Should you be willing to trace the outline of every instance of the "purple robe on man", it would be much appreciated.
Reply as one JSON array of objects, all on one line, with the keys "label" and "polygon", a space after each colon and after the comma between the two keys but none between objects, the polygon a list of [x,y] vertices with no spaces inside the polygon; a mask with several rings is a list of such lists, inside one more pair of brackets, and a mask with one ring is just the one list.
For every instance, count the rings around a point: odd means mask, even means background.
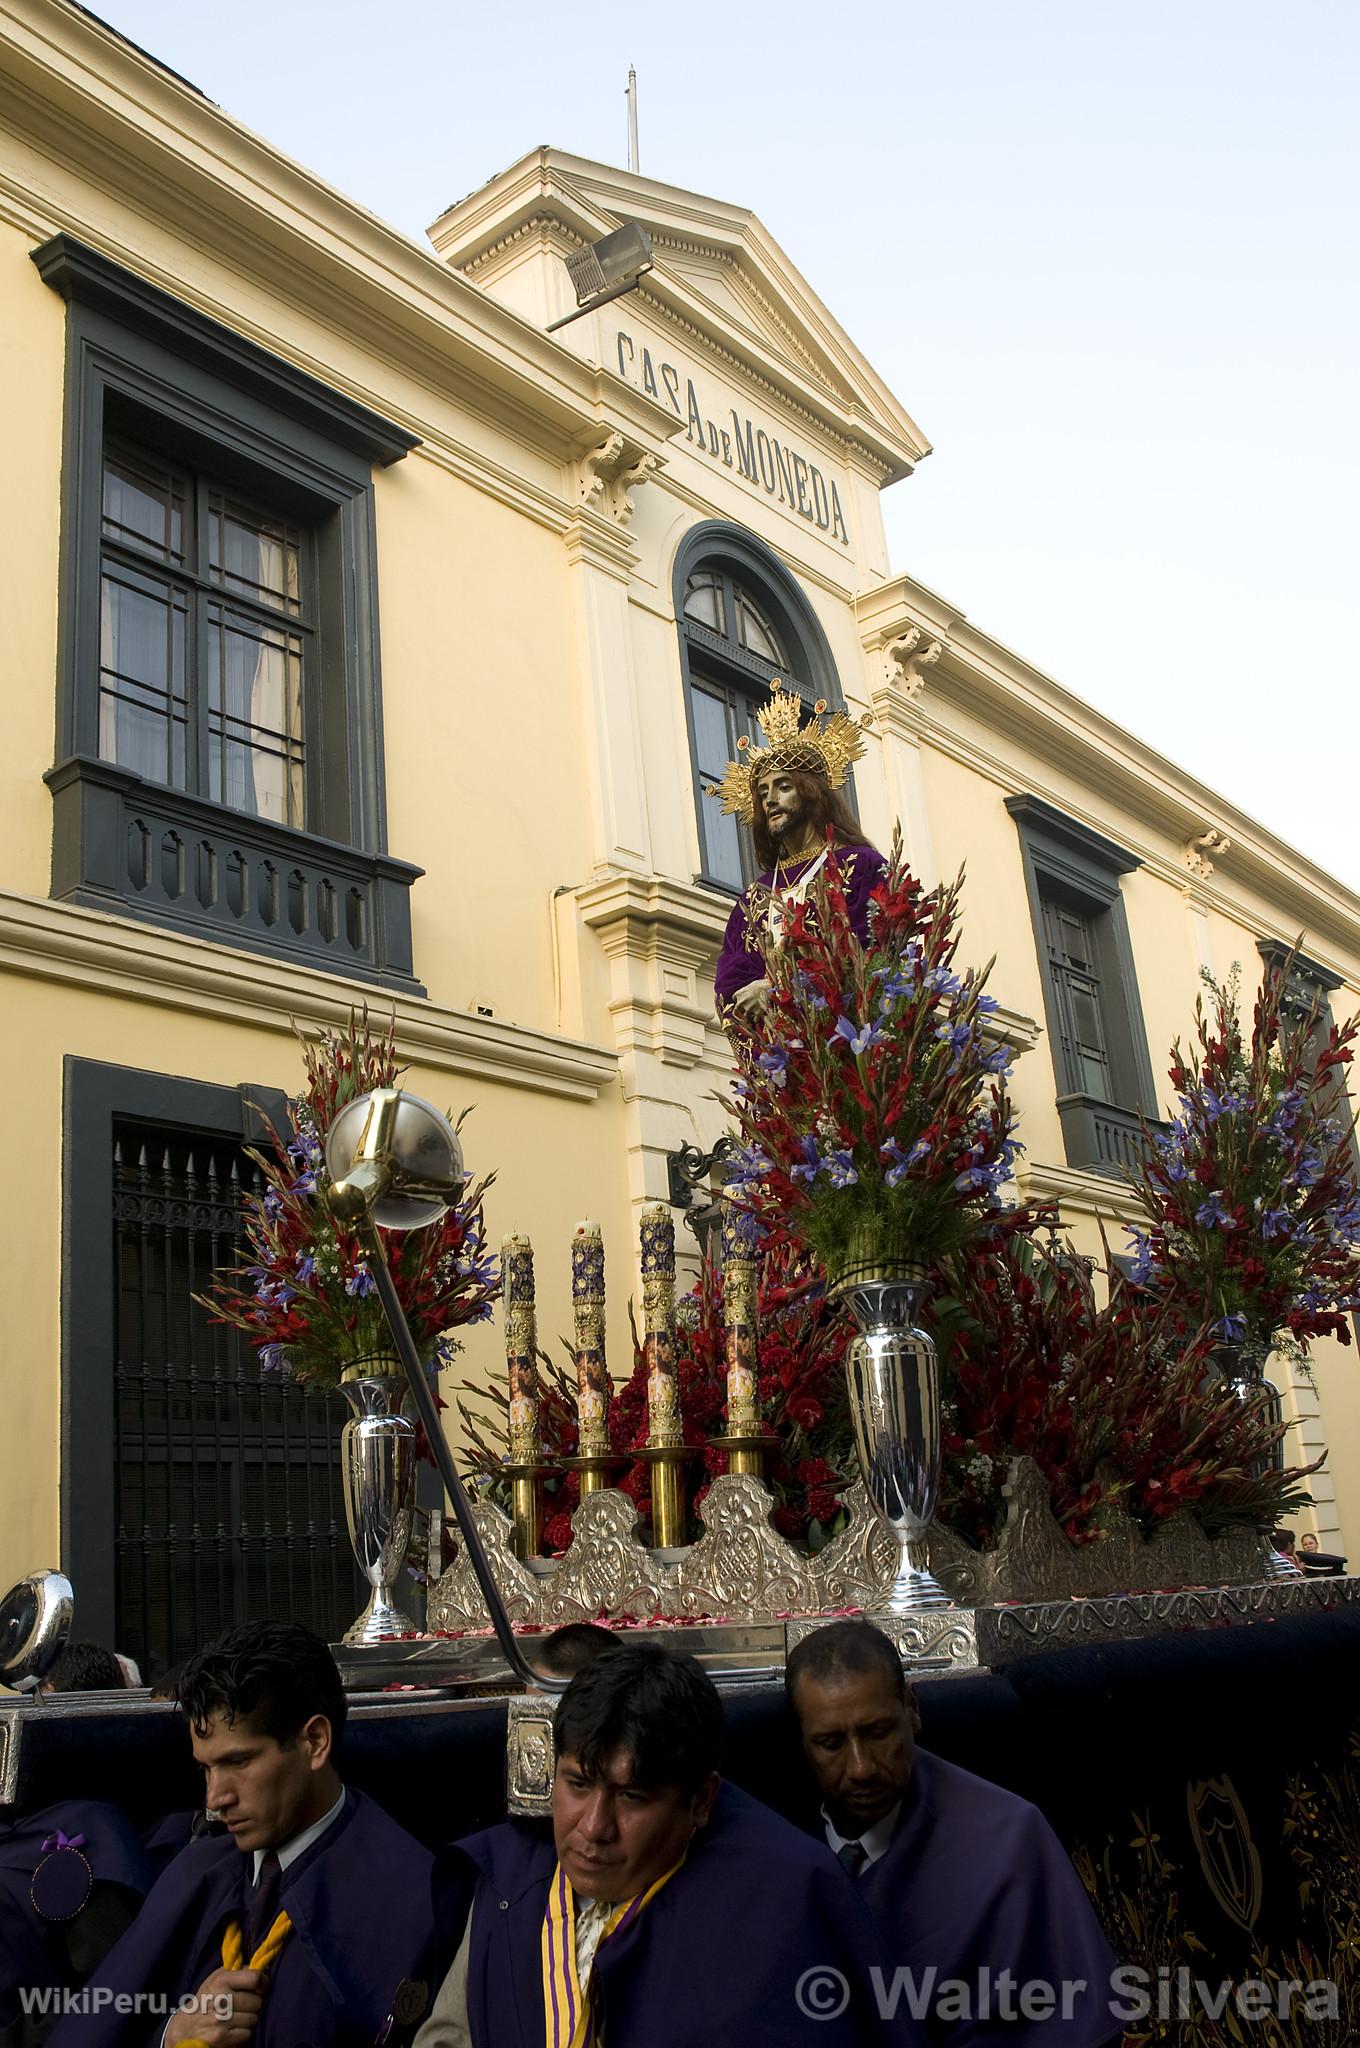
[{"label": "purple robe on man", "polygon": [[[431,1855],[375,1803],[350,1789],[337,1820],[282,1872],[278,1904],[294,1925],[270,1974],[251,2048],[370,2048],[397,2004],[399,1989],[421,1977],[432,1934]],[[106,1958],[90,1984],[115,1993],[155,1993],[169,2002],[155,2018],[131,2021],[112,2007],[66,2018],[51,2037],[52,2048],[155,2048],[178,1999],[194,1992],[222,1963],[222,1936],[230,1920],[246,1921],[255,1860],[226,1837],[203,1836],[181,1851],[158,1879],[132,1927]]]},{"label": "purple robe on man", "polygon": [[[916,1995],[945,2005],[945,1980],[961,1980],[972,1988],[971,2019],[927,2016],[928,2039],[949,2048],[1004,2042],[1010,2048],[1100,2048],[1121,2038],[1122,2029],[1111,2013],[1111,1974],[1117,1966],[1083,1886],[1057,1837],[1040,1811],[1026,1800],[918,1748],[903,1806],[888,1849],[856,1880],[896,1966],[912,1972]],[[1041,1980],[1052,1986],[1059,2004],[1051,2018],[980,2016],[979,1972],[997,1989],[1004,1971],[1018,1987]],[[1085,1984],[1068,1995],[1068,2017],[1063,2017],[1062,1986]],[[911,2010],[904,1993],[899,2010]]]},{"label": "purple robe on man", "polygon": [[151,1886],[153,1873],[137,1831],[120,1808],[108,1802],[70,1800],[0,1823],[0,2040],[37,2041],[46,2032],[40,2015],[23,2022],[19,1988],[61,1991],[77,1988],[124,1932]]},{"label": "purple robe on man", "polygon": [[[684,1864],[623,1933],[602,1943],[594,1962],[596,2029],[613,2048],[692,2048],[695,2043],[739,2043],[744,2048],[878,2048],[889,2041],[925,2041],[923,2033],[886,2029],[877,2012],[874,1970],[882,1983],[888,1958],[861,1900],[827,1851],[738,1788],[722,1785],[708,1825],[697,1833]],[[558,1863],[550,1826],[510,1821],[457,1844],[450,1856],[468,1860],[473,1892],[466,2003],[474,2048],[543,2048],[545,2033],[542,1940],[549,1885]]]},{"label": "purple robe on man", "polygon": [[[725,1011],[741,988],[764,977],[765,967],[755,932],[760,919],[766,914],[775,871],[768,871],[743,893],[729,917],[713,981],[719,1009]],[[835,853],[851,925],[862,944],[869,940],[869,897],[885,873],[886,861],[873,847],[862,845],[838,847]],[[821,855],[780,865],[781,886],[796,887]]]}]

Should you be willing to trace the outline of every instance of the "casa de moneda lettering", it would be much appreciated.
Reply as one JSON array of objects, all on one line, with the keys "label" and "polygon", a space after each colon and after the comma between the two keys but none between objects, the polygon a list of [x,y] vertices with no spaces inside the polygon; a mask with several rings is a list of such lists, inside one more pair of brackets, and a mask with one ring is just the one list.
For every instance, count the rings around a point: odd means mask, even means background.
[{"label": "casa de moneda lettering", "polygon": [[844,545],[850,542],[837,485],[802,455],[729,407],[730,429],[702,413],[693,379],[668,361],[655,361],[647,345],[640,349],[626,330],[618,330],[616,339],[619,375],[671,409],[686,423],[686,438],[707,453]]}]

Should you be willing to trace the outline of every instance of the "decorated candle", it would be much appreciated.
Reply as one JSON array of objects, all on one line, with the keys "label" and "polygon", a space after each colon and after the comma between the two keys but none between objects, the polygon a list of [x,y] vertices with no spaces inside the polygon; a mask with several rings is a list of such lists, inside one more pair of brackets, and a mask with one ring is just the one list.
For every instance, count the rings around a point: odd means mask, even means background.
[{"label": "decorated candle", "polygon": [[609,1450],[607,1412],[610,1387],[605,1348],[605,1284],[603,1239],[599,1225],[588,1220],[578,1224],[572,1242],[572,1285],[577,1381],[578,1447],[580,1457],[606,1457]]},{"label": "decorated candle", "polygon": [[728,1201],[723,1204],[722,1243],[723,1302],[726,1333],[727,1429],[731,1436],[754,1436],[761,1430],[758,1384],[758,1227],[750,1212]]},{"label": "decorated candle", "polygon": [[675,1252],[673,1215],[668,1205],[656,1204],[644,1208],[641,1220],[641,1254],[650,1447],[659,1448],[679,1444],[683,1441],[675,1351]]},{"label": "decorated candle", "polygon": [[505,1313],[505,1337],[509,1391],[509,1455],[512,1463],[532,1463],[541,1459],[540,1398],[536,1359],[537,1341],[533,1251],[530,1239],[513,1233],[504,1238],[501,1251]]}]

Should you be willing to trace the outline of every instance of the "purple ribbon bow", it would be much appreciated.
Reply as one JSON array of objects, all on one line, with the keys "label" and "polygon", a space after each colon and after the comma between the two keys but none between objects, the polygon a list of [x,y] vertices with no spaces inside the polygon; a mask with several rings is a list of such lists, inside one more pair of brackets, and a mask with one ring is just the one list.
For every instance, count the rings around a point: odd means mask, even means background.
[{"label": "purple ribbon bow", "polygon": [[41,1844],[41,1853],[45,1854],[57,1850],[80,1850],[85,1844],[86,1837],[81,1833],[68,1837],[59,1826],[54,1834],[47,1837]]}]

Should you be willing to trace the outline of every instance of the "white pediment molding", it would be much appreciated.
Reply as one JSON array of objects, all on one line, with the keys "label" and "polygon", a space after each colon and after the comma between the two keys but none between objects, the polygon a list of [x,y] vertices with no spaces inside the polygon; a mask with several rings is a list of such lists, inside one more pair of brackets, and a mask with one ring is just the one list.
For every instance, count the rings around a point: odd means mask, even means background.
[{"label": "white pediment molding", "polygon": [[656,181],[545,148],[533,152],[441,215],[428,232],[435,249],[449,265],[497,297],[511,268],[525,259],[534,243],[543,259],[611,231],[623,220],[638,220],[652,236],[656,261],[639,294],[652,316],[677,321],[695,344],[853,448],[884,483],[905,475],[931,450],[924,435],[753,213]]}]

